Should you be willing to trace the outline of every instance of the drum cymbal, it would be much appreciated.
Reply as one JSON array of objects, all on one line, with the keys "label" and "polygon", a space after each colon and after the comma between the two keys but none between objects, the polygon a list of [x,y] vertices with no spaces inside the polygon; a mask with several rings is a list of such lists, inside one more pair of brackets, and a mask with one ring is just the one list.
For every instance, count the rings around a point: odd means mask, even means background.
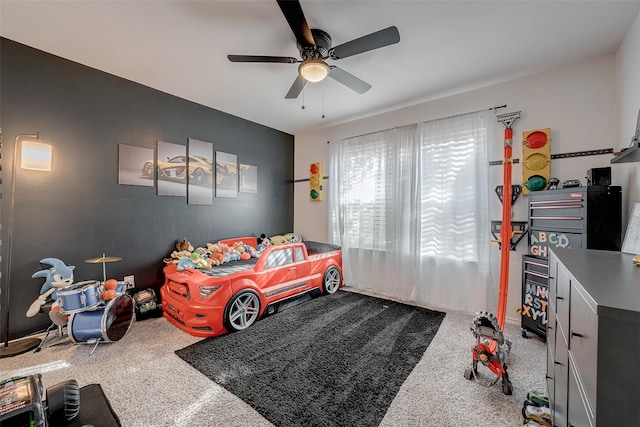
[{"label": "drum cymbal", "polygon": [[99,263],[114,262],[122,260],[122,258],[120,257],[113,257],[101,256],[101,257],[86,259],[85,262],[88,263]]}]

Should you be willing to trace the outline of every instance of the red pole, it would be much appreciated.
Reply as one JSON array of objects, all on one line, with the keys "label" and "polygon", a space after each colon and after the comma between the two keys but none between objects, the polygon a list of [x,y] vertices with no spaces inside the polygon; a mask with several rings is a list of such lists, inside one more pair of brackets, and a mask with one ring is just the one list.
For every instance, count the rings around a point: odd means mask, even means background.
[{"label": "red pole", "polygon": [[502,222],[500,231],[501,249],[501,264],[497,313],[497,319],[501,330],[503,332],[506,315],[506,309],[508,293],[509,273],[510,251],[512,233],[511,216],[512,190],[512,138],[513,132],[511,128],[507,127],[504,132],[504,144],[503,177]]}]

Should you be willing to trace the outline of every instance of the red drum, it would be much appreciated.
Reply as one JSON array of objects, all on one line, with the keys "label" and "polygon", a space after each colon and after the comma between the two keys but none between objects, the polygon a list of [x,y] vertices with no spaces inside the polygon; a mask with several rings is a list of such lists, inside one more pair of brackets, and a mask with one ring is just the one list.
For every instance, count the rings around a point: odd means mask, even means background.
[{"label": "red drum", "polygon": [[106,305],[91,311],[85,311],[72,314],[69,320],[68,330],[71,340],[76,343],[93,341],[98,340],[106,342],[114,342],[120,340],[129,330],[132,324],[134,317],[134,308],[133,299],[127,294],[122,294],[109,301]]}]

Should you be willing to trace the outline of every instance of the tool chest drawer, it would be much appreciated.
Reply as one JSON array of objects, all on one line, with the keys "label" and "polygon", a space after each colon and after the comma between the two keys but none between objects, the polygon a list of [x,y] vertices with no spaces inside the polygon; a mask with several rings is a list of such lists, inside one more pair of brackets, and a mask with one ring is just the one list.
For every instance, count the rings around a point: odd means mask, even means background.
[{"label": "tool chest drawer", "polygon": [[584,192],[574,192],[569,195],[569,198],[550,198],[549,195],[543,195],[530,200],[529,209],[530,223],[532,227],[550,230],[556,229],[569,230],[582,230],[584,226],[583,222],[585,210]]},{"label": "tool chest drawer", "polygon": [[549,270],[548,263],[547,259],[524,255],[523,258],[523,270],[529,280],[535,281],[546,284],[548,280],[549,276],[548,272]]}]

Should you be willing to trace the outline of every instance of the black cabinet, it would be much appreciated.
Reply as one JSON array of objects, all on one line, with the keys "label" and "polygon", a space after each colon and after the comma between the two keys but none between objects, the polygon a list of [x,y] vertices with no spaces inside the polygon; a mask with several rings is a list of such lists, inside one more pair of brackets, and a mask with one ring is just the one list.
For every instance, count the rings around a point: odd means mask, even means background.
[{"label": "black cabinet", "polygon": [[532,332],[542,337],[546,337],[547,320],[548,290],[548,259],[529,255],[523,255],[522,278],[522,298],[521,317],[523,336],[526,336],[526,331]]},{"label": "black cabinet", "polygon": [[547,321],[548,265],[549,248],[592,249],[619,251],[622,243],[622,222],[621,186],[587,186],[532,192],[528,193],[528,254],[523,256],[522,295],[522,325],[523,337],[528,330],[545,338]]}]

